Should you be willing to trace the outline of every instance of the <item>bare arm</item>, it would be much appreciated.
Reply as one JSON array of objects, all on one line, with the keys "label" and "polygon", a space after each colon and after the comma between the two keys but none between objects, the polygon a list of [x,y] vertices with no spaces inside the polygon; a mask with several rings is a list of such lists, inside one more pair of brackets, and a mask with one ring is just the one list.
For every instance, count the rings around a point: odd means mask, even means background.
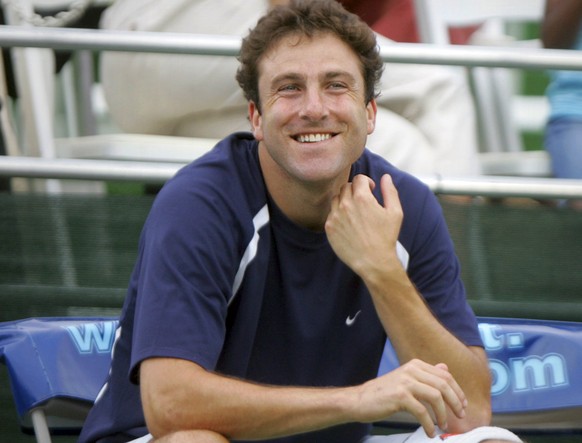
[{"label": "bare arm", "polygon": [[541,29],[541,37],[544,47],[556,49],[570,49],[574,43],[579,31],[582,18],[582,2],[579,0],[547,0],[546,4],[545,15]]},{"label": "bare arm", "polygon": [[396,254],[396,245],[403,215],[397,192],[388,175],[382,178],[381,185],[385,203],[384,207],[380,206],[371,192],[373,184],[369,178],[362,176],[355,177],[352,184],[345,185],[340,194],[334,201],[326,229],[331,244],[338,256],[362,278],[370,291],[378,314],[401,362],[419,359],[431,364],[444,363],[466,394],[468,401],[467,415],[462,419],[451,413],[448,422],[450,432],[463,432],[488,423],[490,419],[490,379],[486,356],[482,348],[465,346],[441,325],[428,308],[408,277]]},{"label": "bare arm", "polygon": [[142,402],[149,431],[157,438],[184,430],[208,430],[235,439],[257,439],[281,436],[321,429],[342,423],[355,422],[372,422],[386,418],[398,411],[405,410],[416,416],[429,435],[434,432],[433,415],[441,426],[445,424],[447,417],[447,409],[452,409],[461,417],[464,413],[464,397],[461,390],[444,366],[433,366],[417,360],[411,362],[390,373],[359,386],[339,388],[314,388],[265,386],[223,376],[210,372],[191,362],[177,359],[153,358],[143,362],[140,369]]}]

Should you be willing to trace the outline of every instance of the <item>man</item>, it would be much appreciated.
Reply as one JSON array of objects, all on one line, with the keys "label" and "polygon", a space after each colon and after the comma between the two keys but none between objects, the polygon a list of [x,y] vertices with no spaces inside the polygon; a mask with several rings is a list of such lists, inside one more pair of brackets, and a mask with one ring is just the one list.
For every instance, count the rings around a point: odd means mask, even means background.
[{"label": "man", "polygon": [[[365,149],[366,138],[375,127],[375,87],[383,67],[372,31],[333,0],[297,1],[269,12],[243,42],[237,79],[249,101],[249,117],[253,133],[236,133],[223,140],[211,152],[180,171],[159,193],[140,238],[139,254],[120,322],[110,376],[86,422],[80,441],[119,442],[151,433],[156,442],[251,440],[298,442],[357,442],[366,437],[370,424],[403,410],[413,415],[430,437],[440,429],[460,433],[490,422],[489,372],[474,316],[466,301],[458,264],[436,197],[422,183]],[[386,337],[390,339],[403,366],[381,377],[376,376]]]}]

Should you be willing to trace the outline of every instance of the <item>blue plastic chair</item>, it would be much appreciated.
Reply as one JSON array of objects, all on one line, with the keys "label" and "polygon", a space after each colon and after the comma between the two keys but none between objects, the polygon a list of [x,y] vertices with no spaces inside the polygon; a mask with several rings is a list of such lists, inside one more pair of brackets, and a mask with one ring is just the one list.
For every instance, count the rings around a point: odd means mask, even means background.
[{"label": "blue plastic chair", "polygon": [[23,320],[0,323],[0,360],[7,366],[13,396],[22,430],[29,433],[33,432],[38,443],[51,443],[51,434],[78,434],[89,410],[103,385],[109,369],[116,328],[118,323],[117,318],[34,318]]},{"label": "blue plastic chair", "polygon": [[[521,434],[563,432],[582,432],[582,323],[575,322],[479,317],[479,327],[489,360],[489,364],[492,375],[492,397],[493,425],[501,426]],[[398,362],[391,344],[387,342],[379,373],[384,374],[397,366]],[[386,422],[388,425],[406,427],[412,423],[413,418],[404,414],[398,414]]]},{"label": "blue plastic chair", "polygon": [[[117,324],[117,318],[35,318],[23,320],[0,323],[0,359],[7,366],[13,395],[22,429],[35,434],[38,443],[51,443],[51,434],[78,433],[89,410],[103,385],[108,373]],[[582,323],[494,318],[479,318],[480,330],[486,347],[493,376],[492,401],[494,424],[508,428],[518,433],[582,431]],[[397,414],[379,426],[402,427],[417,427],[412,416]],[[398,365],[393,349],[388,342],[379,372],[383,374]]]}]

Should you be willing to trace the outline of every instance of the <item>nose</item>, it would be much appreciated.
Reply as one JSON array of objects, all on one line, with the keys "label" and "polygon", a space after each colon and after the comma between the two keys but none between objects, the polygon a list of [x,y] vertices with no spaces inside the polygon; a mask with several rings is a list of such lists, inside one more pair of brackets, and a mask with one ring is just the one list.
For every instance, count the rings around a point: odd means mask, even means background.
[{"label": "nose", "polygon": [[303,119],[317,121],[326,118],[328,112],[323,93],[319,90],[315,88],[311,88],[305,92],[304,99],[301,110],[301,116]]}]

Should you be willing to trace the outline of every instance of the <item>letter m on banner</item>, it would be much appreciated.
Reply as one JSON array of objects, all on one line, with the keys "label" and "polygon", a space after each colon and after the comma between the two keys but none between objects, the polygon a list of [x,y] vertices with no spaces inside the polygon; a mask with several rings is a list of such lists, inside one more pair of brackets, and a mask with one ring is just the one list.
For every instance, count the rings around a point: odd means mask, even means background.
[{"label": "letter m on banner", "polygon": [[66,327],[80,353],[107,353],[111,352],[114,340],[117,321],[102,321],[104,322],[88,323]]}]

